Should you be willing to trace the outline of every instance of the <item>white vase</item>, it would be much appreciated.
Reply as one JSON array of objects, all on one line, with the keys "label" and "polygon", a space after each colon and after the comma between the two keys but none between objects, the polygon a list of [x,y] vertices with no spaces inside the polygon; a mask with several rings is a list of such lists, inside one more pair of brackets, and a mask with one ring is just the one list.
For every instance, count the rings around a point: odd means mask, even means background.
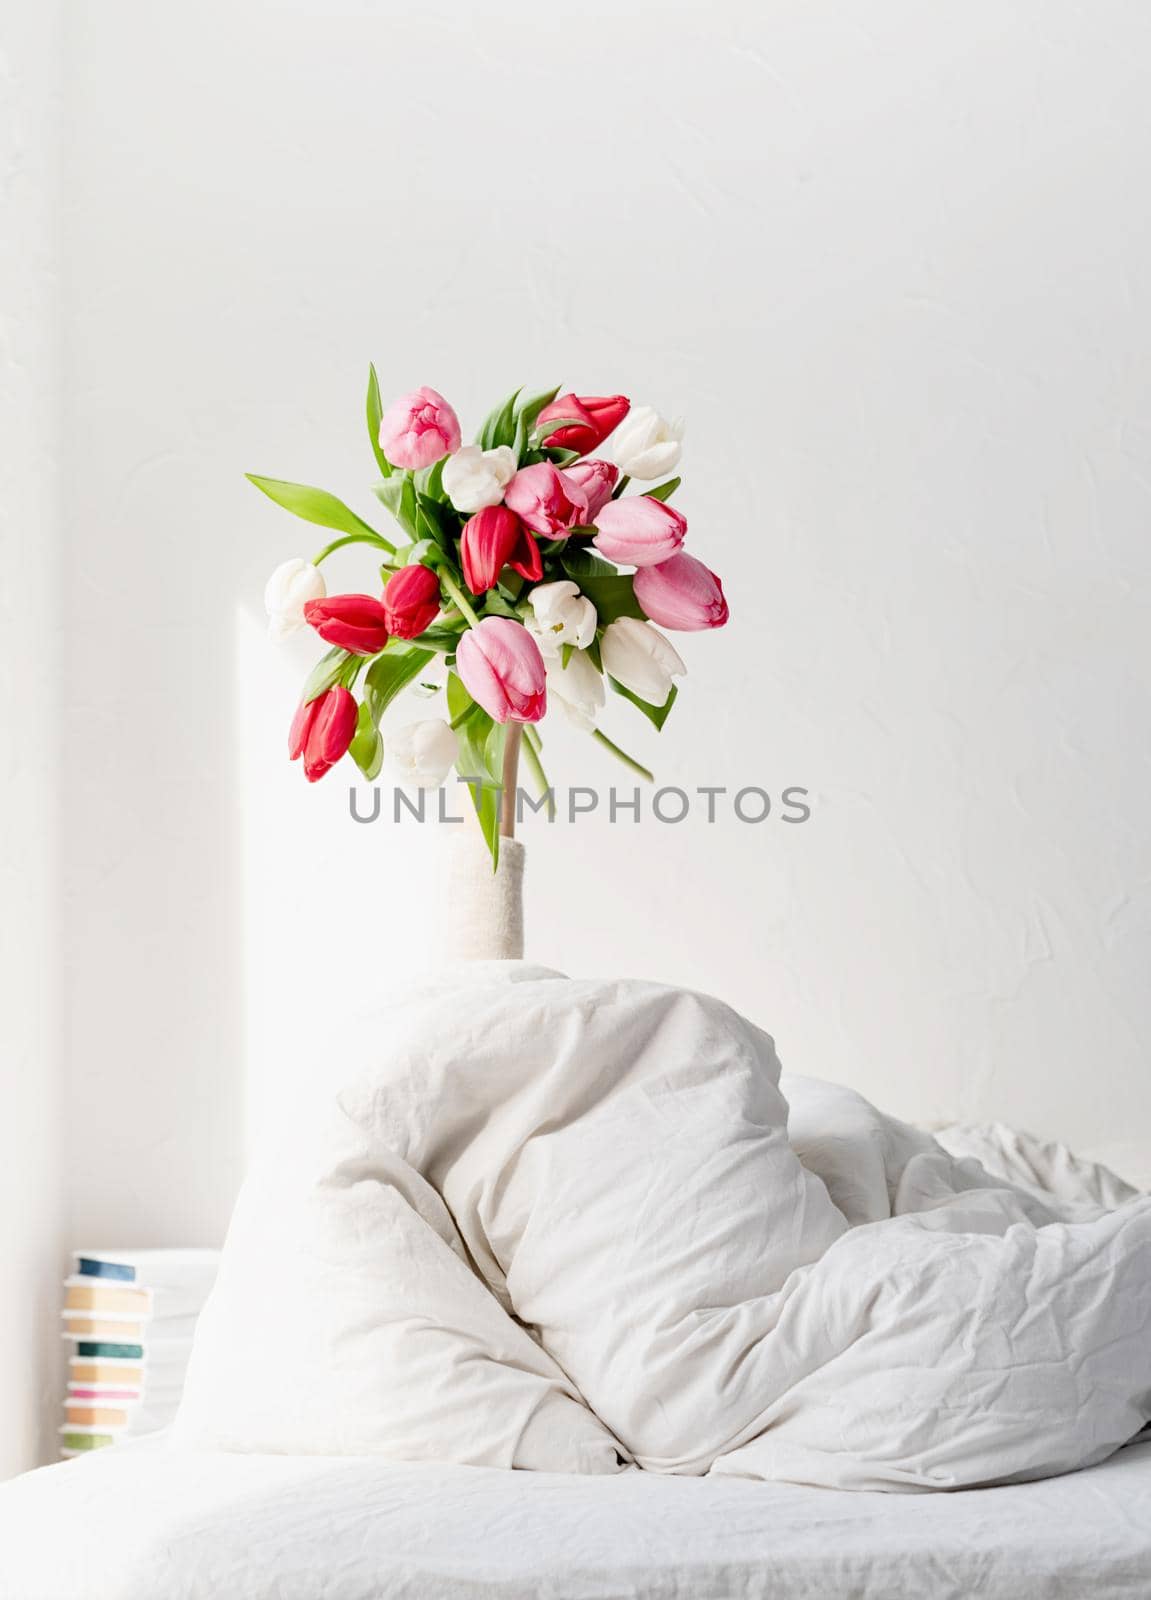
[{"label": "white vase", "polygon": [[478,826],[470,823],[452,828],[442,853],[442,884],[439,898],[442,914],[437,944],[444,960],[521,960],[524,954],[523,885],[525,850],[520,840],[501,838],[498,868],[493,872],[490,854]]},{"label": "white vase", "polygon": [[522,731],[518,724],[511,724],[506,731],[502,772],[503,785],[499,823],[501,833],[498,866],[493,870],[490,853],[471,804],[464,804],[464,825],[452,828],[443,853],[443,877],[439,902],[442,909],[439,948],[443,957],[450,960],[484,961],[523,960],[524,952],[523,883],[525,848],[514,836],[518,770]]}]

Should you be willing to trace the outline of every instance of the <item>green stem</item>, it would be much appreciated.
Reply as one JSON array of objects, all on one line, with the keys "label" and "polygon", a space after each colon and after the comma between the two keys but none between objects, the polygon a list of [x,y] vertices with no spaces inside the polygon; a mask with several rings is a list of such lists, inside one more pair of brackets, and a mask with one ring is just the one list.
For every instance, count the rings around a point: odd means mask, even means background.
[{"label": "green stem", "polygon": [[[537,788],[538,793],[541,798],[548,793],[549,785],[539,755],[530,738],[525,736],[522,748],[526,764],[531,773]],[[554,813],[554,796],[550,808]]]},{"label": "green stem", "polygon": [[627,754],[599,729],[594,729],[592,735],[594,739],[609,751],[626,766],[647,781],[654,782],[654,777],[653,773]]},{"label": "green stem", "polygon": [[479,620],[470,603],[463,593],[460,587],[446,568],[440,568],[439,575],[443,586],[471,628],[479,628]]},{"label": "green stem", "polygon": [[327,545],[314,557],[312,564],[318,566],[332,553],[342,547],[355,543],[369,543],[385,550],[393,556],[396,552],[396,546],[379,534],[370,535],[359,533],[339,537]]},{"label": "green stem", "polygon": [[615,488],[612,494],[612,499],[618,499],[624,492],[630,481],[630,475],[624,474],[620,479]]}]

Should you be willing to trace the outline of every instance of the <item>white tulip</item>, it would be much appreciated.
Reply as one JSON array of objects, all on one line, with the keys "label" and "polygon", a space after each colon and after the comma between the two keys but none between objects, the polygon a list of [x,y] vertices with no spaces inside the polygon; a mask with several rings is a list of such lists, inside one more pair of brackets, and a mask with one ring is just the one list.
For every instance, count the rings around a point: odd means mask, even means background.
[{"label": "white tulip", "polygon": [[385,736],[385,753],[390,763],[398,770],[402,781],[423,789],[437,789],[442,785],[458,756],[458,740],[455,731],[442,719],[434,718],[402,726]]},{"label": "white tulip", "polygon": [[546,659],[558,655],[563,645],[572,645],[581,651],[594,641],[598,617],[593,603],[582,594],[575,582],[566,579],[540,584],[530,591],[529,602],[533,614],[524,620]]},{"label": "white tulip", "polygon": [[550,702],[559,704],[571,721],[584,732],[592,731],[598,713],[605,704],[604,680],[585,651],[575,650],[571,654],[565,668],[560,655],[546,661],[546,680]]},{"label": "white tulip", "polygon": [[610,624],[604,633],[601,646],[604,670],[645,703],[658,707],[665,705],[672,686],[672,677],[686,674],[686,667],[669,640],[651,624],[632,617],[621,617]]},{"label": "white tulip", "polygon": [[460,447],[446,462],[443,471],[443,487],[454,507],[460,512],[471,513],[500,503],[504,497],[504,491],[517,469],[516,453],[506,445],[484,451],[476,444]]},{"label": "white tulip", "polygon": [[616,430],[612,442],[612,453],[622,472],[634,479],[648,481],[662,478],[674,469],[681,457],[684,428],[683,419],[665,420],[653,407],[633,407]]},{"label": "white tulip", "polygon": [[300,558],[296,558],[285,562],[275,569],[265,586],[264,601],[269,620],[269,633],[274,640],[285,639],[304,625],[303,607],[308,601],[325,598],[326,586],[322,573],[315,565]]}]

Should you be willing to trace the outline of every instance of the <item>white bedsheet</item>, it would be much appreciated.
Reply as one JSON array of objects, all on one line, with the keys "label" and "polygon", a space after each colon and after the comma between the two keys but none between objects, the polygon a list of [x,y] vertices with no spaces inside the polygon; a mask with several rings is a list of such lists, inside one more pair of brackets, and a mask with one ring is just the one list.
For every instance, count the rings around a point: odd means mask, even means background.
[{"label": "white bedsheet", "polygon": [[1151,1444],[1132,1445],[1098,1467],[1044,1482],[926,1496],[855,1493],[740,1480],[663,1477],[631,1471],[617,1476],[576,1476],[364,1460],[191,1454],[152,1440],[44,1470],[0,1488],[0,1600],[609,1600],[1000,1600],[1145,1600],[1151,1592]]}]

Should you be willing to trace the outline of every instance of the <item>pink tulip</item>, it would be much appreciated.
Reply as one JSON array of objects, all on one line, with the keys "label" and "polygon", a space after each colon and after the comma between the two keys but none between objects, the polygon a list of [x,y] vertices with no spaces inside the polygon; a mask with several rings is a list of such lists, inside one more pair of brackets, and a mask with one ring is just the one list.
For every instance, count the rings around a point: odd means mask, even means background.
[{"label": "pink tulip", "polygon": [[596,516],[597,535],[593,544],[609,560],[641,567],[649,567],[666,561],[679,551],[687,531],[686,519],[677,510],[645,494],[609,501]]},{"label": "pink tulip", "polygon": [[399,468],[416,470],[430,466],[443,457],[459,448],[461,440],[460,424],[453,408],[436,390],[422,387],[392,402],[382,417],[379,432],[379,443],[389,462]]},{"label": "pink tulip", "polygon": [[619,469],[615,464],[601,459],[595,458],[573,463],[564,469],[564,476],[583,490],[587,499],[586,515],[589,524],[594,523],[597,514],[610,499],[619,476]]},{"label": "pink tulip", "polygon": [[538,722],[546,712],[546,682],[544,661],[535,640],[521,624],[509,618],[494,616],[482,619],[477,627],[469,630],[461,637],[456,654],[456,668],[471,697],[498,722]]},{"label": "pink tulip", "polygon": [[572,418],[572,426],[557,429],[546,437],[545,445],[574,450],[581,454],[597,448],[612,433],[629,411],[631,401],[620,395],[605,397],[566,394],[550,403],[539,415],[537,425]]},{"label": "pink tulip", "polygon": [[657,565],[643,567],[636,572],[633,582],[635,597],[648,617],[661,626],[680,631],[699,631],[723,626],[728,621],[728,607],[719,578],[697,559],[685,553],[680,553]]},{"label": "pink tulip", "polygon": [[511,480],[504,494],[504,504],[512,511],[536,534],[550,538],[564,538],[570,526],[582,524],[587,514],[587,496],[577,482],[547,461],[520,469]]}]

